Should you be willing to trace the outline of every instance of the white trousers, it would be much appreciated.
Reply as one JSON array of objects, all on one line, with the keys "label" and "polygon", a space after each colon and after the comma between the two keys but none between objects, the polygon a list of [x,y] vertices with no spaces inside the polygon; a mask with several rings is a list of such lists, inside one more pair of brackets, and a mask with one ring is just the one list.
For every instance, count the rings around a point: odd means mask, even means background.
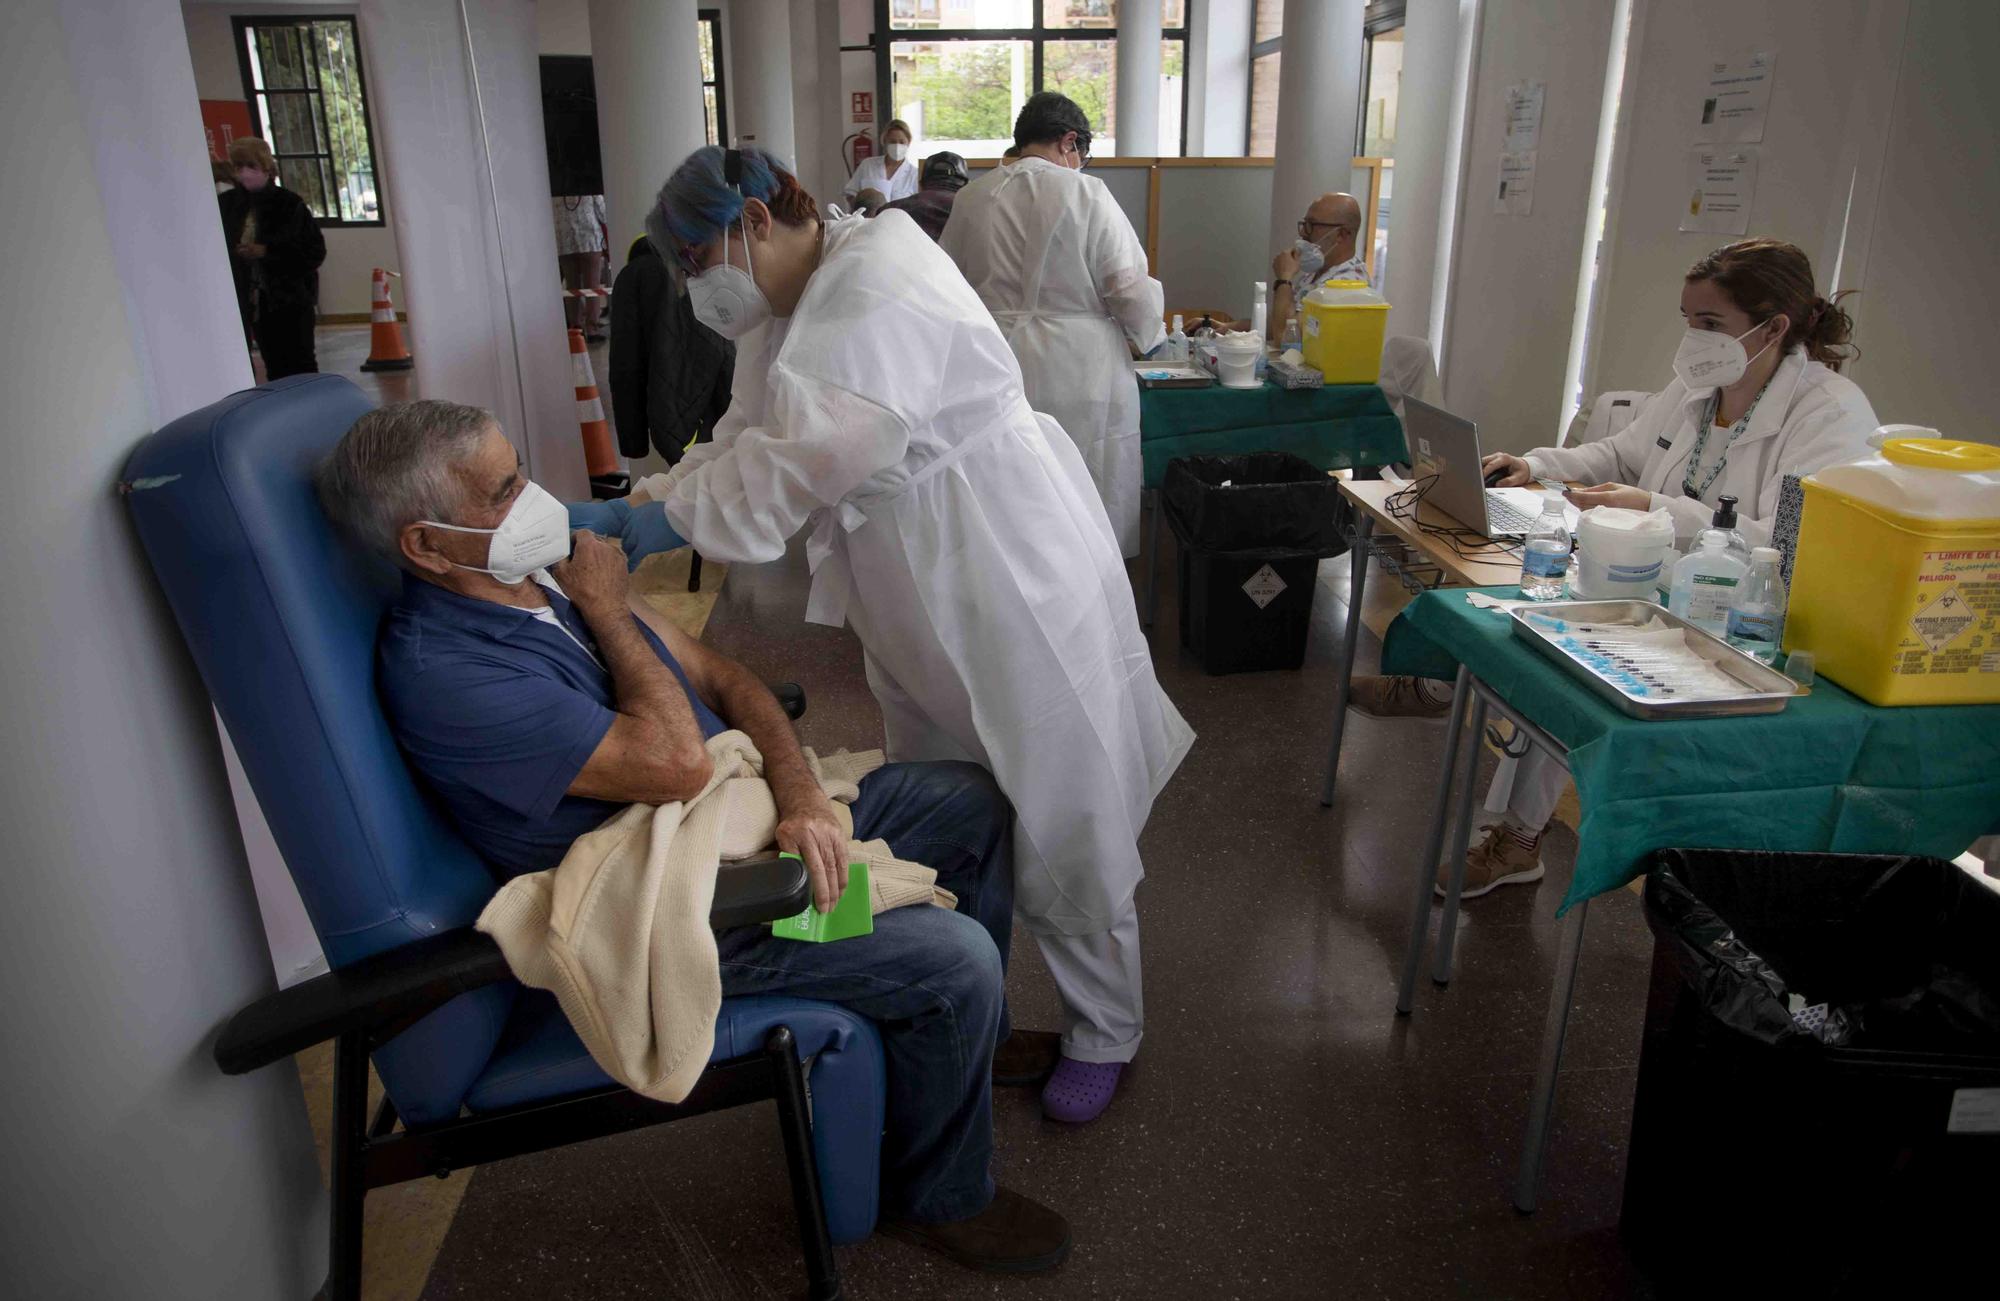
[{"label": "white trousers", "polygon": [[1035,934],[1036,940],[1051,971],[1064,1006],[1065,1025],[1061,1049],[1063,1055],[1077,1061],[1097,1063],[1128,1062],[1135,1056],[1143,1034],[1143,1014],[1140,947],[1136,903],[1131,901],[1107,931],[1087,935]]},{"label": "white trousers", "polygon": [[1538,747],[1531,747],[1528,754],[1518,761],[1507,806],[1509,814],[1530,832],[1539,833],[1546,828],[1569,778],[1568,771]]}]

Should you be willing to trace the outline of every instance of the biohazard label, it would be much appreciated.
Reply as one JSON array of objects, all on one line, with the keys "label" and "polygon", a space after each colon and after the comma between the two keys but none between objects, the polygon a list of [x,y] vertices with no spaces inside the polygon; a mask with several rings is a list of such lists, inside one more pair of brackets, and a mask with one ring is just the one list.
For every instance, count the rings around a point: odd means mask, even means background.
[{"label": "biohazard label", "polygon": [[1270,565],[1266,564],[1258,569],[1243,585],[1242,589],[1260,609],[1265,608],[1285,590],[1287,585]]},{"label": "biohazard label", "polygon": [[2000,603],[2000,550],[1930,552],[1924,555],[1917,575],[1914,612],[1897,648],[1894,672],[1904,675],[2000,673]]}]

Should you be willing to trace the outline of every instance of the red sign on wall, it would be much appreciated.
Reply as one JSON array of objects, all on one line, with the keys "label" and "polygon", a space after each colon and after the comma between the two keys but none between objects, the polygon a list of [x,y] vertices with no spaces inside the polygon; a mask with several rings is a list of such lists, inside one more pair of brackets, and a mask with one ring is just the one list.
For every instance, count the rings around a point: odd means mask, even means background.
[{"label": "red sign on wall", "polygon": [[854,123],[872,123],[874,119],[872,92],[851,92],[851,118]]},{"label": "red sign on wall", "polygon": [[239,100],[214,100],[202,99],[200,106],[210,158],[216,161],[226,161],[229,142],[238,136],[255,135],[248,102]]}]

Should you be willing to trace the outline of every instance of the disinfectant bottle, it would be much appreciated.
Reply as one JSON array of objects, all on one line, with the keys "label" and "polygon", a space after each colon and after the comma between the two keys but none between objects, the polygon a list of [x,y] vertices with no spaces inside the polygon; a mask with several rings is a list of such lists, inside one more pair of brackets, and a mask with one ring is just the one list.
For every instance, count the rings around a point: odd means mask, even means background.
[{"label": "disinfectant bottle", "polygon": [[[1740,559],[1730,543],[1742,541],[1734,529],[1723,524],[1724,511],[1716,512],[1717,525],[1699,533],[1690,552],[1674,565],[1668,610],[1718,638],[1726,635],[1729,612],[1735,602],[1738,587],[1749,571],[1747,554]],[[1727,518],[1733,525],[1733,510]]]},{"label": "disinfectant bottle", "polygon": [[1179,313],[1173,317],[1173,327],[1167,338],[1167,360],[1184,363],[1189,360],[1190,345],[1188,337],[1184,331],[1183,318]]},{"label": "disinfectant bottle", "polygon": [[1782,641],[1787,595],[1779,567],[1781,554],[1776,548],[1760,547],[1754,549],[1751,569],[1738,590],[1735,601],[1727,617],[1727,638],[1730,644],[1767,664],[1775,662]]},{"label": "disinfectant bottle", "polygon": [[1729,552],[1741,561],[1747,571],[1752,559],[1752,550],[1743,535],[1736,529],[1738,498],[1725,494],[1717,499],[1717,508],[1712,517],[1712,528],[1722,530],[1726,535],[1726,545]]}]

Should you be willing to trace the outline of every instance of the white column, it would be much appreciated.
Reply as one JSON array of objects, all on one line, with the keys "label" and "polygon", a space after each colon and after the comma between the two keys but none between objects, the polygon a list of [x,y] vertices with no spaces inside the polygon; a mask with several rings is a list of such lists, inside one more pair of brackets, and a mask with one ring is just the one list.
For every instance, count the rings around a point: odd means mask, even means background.
[{"label": "white column", "polygon": [[1296,237],[1295,226],[1307,205],[1321,193],[1350,189],[1364,51],[1364,0],[1285,0],[1270,246],[1287,247]]},{"label": "white column", "polygon": [[621,266],[623,250],[644,231],[643,220],[667,176],[706,139],[701,91],[697,7],[694,0],[590,0],[592,52],[598,100],[597,114],[612,247]]},{"label": "white column", "polygon": [[530,476],[567,501],[589,496],[571,383],[540,104],[536,14],[534,0],[489,0],[463,7],[455,0],[361,0],[360,27],[378,140],[400,256],[421,394],[492,409],[524,456]]},{"label": "white column", "polygon": [[795,173],[804,189],[816,196],[827,193],[825,168],[832,151],[824,145],[824,134],[831,124],[823,108],[828,97],[820,80],[822,69],[818,46],[822,37],[819,9],[813,0],[789,0],[789,29],[791,54]]},{"label": "white column", "polygon": [[1395,174],[1395,199],[1390,235],[1392,254],[1383,291],[1391,304],[1387,331],[1393,335],[1431,336],[1434,276],[1440,260],[1439,240],[1445,217],[1447,190],[1456,191],[1456,175],[1447,176],[1446,161],[1452,145],[1454,90],[1458,74],[1461,0],[1412,0],[1407,7]]},{"label": "white column", "polygon": [[[7,1292],[19,1296],[205,1298],[221,1293],[304,1300],[324,1281],[325,1200],[295,1072],[285,1065],[225,1078],[209,1056],[220,1023],[274,986],[208,707],[114,486],[132,446],[160,422],[156,405],[187,403],[236,380],[224,362],[188,356],[211,331],[240,351],[240,328],[213,304],[206,278],[225,276],[212,189],[172,180],[176,166],[198,180],[207,169],[186,42],[174,0],[118,3],[114,19],[131,27],[112,37],[80,1],[28,0],[10,6],[0,57],[0,103],[8,120],[35,124],[0,141],[0,174],[34,181],[0,187],[0,221],[17,253],[0,261],[0,295],[14,320],[0,364],[8,398],[9,472],[0,481],[0,598],[15,615],[0,624],[1,812],[13,865],[1,934],[0,1091],[10,1111],[6,1164],[16,1192],[0,1222]],[[121,275],[123,259],[146,247],[161,257],[146,273],[187,289],[179,330],[159,330],[150,288]],[[96,178],[105,161],[162,177],[149,206]],[[112,119],[134,134],[133,150],[164,149],[147,165],[100,132]]]},{"label": "white column", "polygon": [[1116,153],[1123,157],[1151,157],[1159,152],[1159,96],[1161,65],[1162,0],[1121,0],[1118,9],[1116,55]]},{"label": "white column", "polygon": [[730,12],[730,73],[733,81],[731,131],[736,143],[756,146],[793,166],[797,151],[793,129],[792,48],[790,29],[790,0],[734,0]]}]

